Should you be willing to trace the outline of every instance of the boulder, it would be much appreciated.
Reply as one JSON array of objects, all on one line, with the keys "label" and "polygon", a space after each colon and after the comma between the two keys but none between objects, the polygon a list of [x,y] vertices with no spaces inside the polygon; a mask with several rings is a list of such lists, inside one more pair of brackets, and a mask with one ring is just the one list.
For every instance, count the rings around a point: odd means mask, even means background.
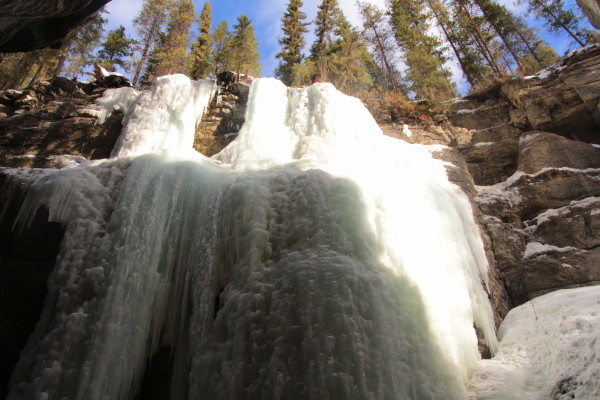
[{"label": "boulder", "polygon": [[546,132],[536,131],[532,131],[521,137],[519,143],[519,151],[518,170],[528,174],[532,174],[540,171],[545,168],[566,168],[579,169],[600,168],[600,147],[596,147],[584,142],[574,141],[558,135]]}]

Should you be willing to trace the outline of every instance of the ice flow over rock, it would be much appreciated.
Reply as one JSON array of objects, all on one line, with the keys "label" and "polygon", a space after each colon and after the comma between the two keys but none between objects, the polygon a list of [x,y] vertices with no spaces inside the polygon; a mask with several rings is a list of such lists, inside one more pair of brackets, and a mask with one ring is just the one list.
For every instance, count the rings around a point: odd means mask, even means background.
[{"label": "ice flow over rock", "polygon": [[491,310],[486,294],[487,262],[469,202],[461,191],[448,182],[443,164],[432,158],[427,148],[385,137],[359,100],[341,94],[330,83],[290,89],[275,79],[257,79],[251,90],[246,121],[237,139],[211,160],[191,150],[194,126],[214,91],[210,82],[192,82],[181,76],[161,78],[155,87],[129,103],[124,132],[112,158],[43,176],[32,187],[19,217],[24,224],[42,206],[48,207],[51,220],[61,222],[67,229],[55,269],[49,280],[49,293],[43,314],[14,372],[9,399],[132,399],[138,390],[148,359],[160,346],[169,347],[173,363],[170,387],[171,399],[466,399],[466,382],[479,359],[474,325],[480,327],[491,350],[496,346]]}]

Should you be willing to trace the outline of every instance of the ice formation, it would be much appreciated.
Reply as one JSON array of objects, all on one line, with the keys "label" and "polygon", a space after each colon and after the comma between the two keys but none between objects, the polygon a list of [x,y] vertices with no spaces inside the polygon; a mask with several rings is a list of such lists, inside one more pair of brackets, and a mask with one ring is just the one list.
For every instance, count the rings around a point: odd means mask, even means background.
[{"label": "ice formation", "polygon": [[483,360],[471,382],[471,397],[480,400],[535,400],[558,399],[596,400],[600,391],[600,320],[600,285],[575,289],[563,289],[534,299],[510,311],[500,328],[498,333],[500,341],[498,354],[492,360]]},{"label": "ice formation", "polygon": [[385,137],[360,101],[342,94],[329,84],[317,84],[307,88],[288,88],[275,79],[259,79],[252,85],[246,121],[237,139],[211,160],[191,150],[194,126],[214,90],[208,82],[192,82],[181,76],[163,77],[151,91],[141,94],[129,108],[122,136],[110,160],[85,164],[40,178],[32,187],[21,212],[21,223],[30,220],[40,206],[48,207],[51,220],[60,222],[67,228],[55,271],[50,278],[46,307],[13,375],[9,399],[60,399],[113,400],[134,398],[149,358],[162,345],[170,348],[173,361],[171,399],[466,399],[468,378],[479,361],[474,323],[479,327],[492,351],[496,346],[493,322],[486,293],[487,261],[467,197],[447,180],[444,164],[432,158],[428,148]]}]

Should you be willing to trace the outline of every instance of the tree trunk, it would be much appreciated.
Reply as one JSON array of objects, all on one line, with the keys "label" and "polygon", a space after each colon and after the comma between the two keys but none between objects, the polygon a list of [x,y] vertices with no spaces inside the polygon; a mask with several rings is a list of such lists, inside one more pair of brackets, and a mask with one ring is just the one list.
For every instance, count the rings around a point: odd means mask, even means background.
[{"label": "tree trunk", "polygon": [[470,13],[462,1],[459,3],[465,14],[471,23],[472,27],[478,38],[481,45],[484,47],[485,51],[489,57],[490,62],[492,67],[496,72],[499,77],[503,77],[505,75],[501,69],[495,56],[489,47],[479,28],[473,19]]},{"label": "tree trunk", "polygon": [[438,21],[438,23],[450,45],[460,65],[467,80],[472,87],[474,84],[474,78],[468,73],[463,60],[458,49],[457,48],[455,42],[451,38],[447,28],[442,19],[442,18],[436,9],[434,4],[432,4],[432,0],[427,0],[431,10]]},{"label": "tree trunk", "polygon": [[486,19],[492,26],[498,35],[501,39],[505,46],[516,62],[518,66],[522,73],[526,74],[528,72],[522,63],[516,52],[510,43],[509,39],[503,33],[501,29],[489,16],[488,10],[481,4],[481,0],[475,0],[475,4],[476,3]]}]

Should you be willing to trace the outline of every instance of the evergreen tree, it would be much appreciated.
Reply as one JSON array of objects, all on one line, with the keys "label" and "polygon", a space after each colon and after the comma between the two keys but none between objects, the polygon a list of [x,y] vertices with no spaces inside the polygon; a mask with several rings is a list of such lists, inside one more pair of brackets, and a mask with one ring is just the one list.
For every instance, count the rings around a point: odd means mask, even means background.
[{"label": "evergreen tree", "polygon": [[304,35],[307,32],[306,23],[301,22],[306,18],[306,14],[299,9],[303,6],[302,0],[290,0],[285,13],[282,18],[282,30],[284,34],[283,38],[279,39],[279,43],[282,47],[281,51],[275,56],[281,60],[275,72],[276,77],[280,79],[288,86],[292,85],[297,79],[294,74],[294,66],[300,64],[303,59],[302,50],[305,44]]},{"label": "evergreen tree", "polygon": [[454,86],[450,79],[450,73],[444,66],[446,59],[441,41],[428,33],[430,27],[428,22],[431,16],[424,4],[410,0],[390,0],[390,12],[392,20],[392,25],[397,42],[404,52],[406,63],[408,67],[407,78],[411,84],[410,88],[415,94],[417,98],[433,100],[447,99],[454,96],[455,92]]},{"label": "evergreen tree", "polygon": [[[582,27],[582,18],[572,11],[565,8],[564,0],[527,0],[528,6],[528,11],[534,14],[545,21],[545,25],[551,32],[558,32],[562,30],[568,34],[579,46],[584,46],[598,41],[597,35],[587,29]],[[522,4],[525,0],[520,1]]]},{"label": "evergreen tree", "polygon": [[213,29],[212,40],[212,50],[211,65],[215,75],[216,75],[220,72],[233,69],[231,58],[231,38],[227,23],[226,21],[222,21]]},{"label": "evergreen tree", "polygon": [[315,32],[317,38],[311,48],[311,53],[314,64],[317,67],[316,76],[317,81],[329,81],[329,72],[331,61],[332,48],[335,38],[336,26],[341,14],[341,10],[338,5],[337,0],[323,0],[319,8],[315,22],[316,27]]},{"label": "evergreen tree", "polygon": [[373,55],[373,70],[372,75],[376,84],[382,87],[387,91],[397,90],[400,86],[401,77],[396,65],[398,61],[395,54],[397,49],[394,43],[393,33],[389,27],[389,21],[384,11],[380,9],[372,4],[364,2],[358,2],[359,9],[362,20],[363,28],[363,36],[370,48]]},{"label": "evergreen tree", "polygon": [[481,11],[485,19],[493,28],[496,34],[503,43],[505,48],[515,61],[521,73],[527,74],[529,72],[525,67],[521,60],[522,55],[519,50],[518,41],[518,29],[516,19],[512,13],[505,7],[490,0],[474,0]]},{"label": "evergreen tree", "polygon": [[108,32],[107,38],[102,44],[102,46],[97,55],[97,62],[109,71],[114,71],[118,65],[122,68],[126,68],[127,64],[126,58],[130,57],[133,53],[134,40],[129,38],[125,34],[125,27],[121,25],[116,29]]},{"label": "evergreen tree", "polygon": [[210,62],[212,44],[211,31],[212,18],[211,15],[211,3],[207,1],[205,3],[199,19],[199,29],[200,33],[192,49],[192,57],[190,73],[191,79],[198,79],[206,77],[211,72],[211,60]]},{"label": "evergreen tree", "polygon": [[1,58],[0,69],[0,89],[19,89],[26,86],[30,86],[40,80],[51,76],[52,72],[56,65],[60,52],[56,49],[42,49],[24,53],[13,53],[3,54]]},{"label": "evergreen tree", "polygon": [[472,40],[473,43],[496,76],[501,78],[505,76],[505,72],[500,60],[504,57],[499,50],[500,46],[495,41],[495,34],[482,17],[476,14],[475,8],[471,1],[467,0],[458,0],[453,2],[456,19],[462,28]]},{"label": "evergreen tree", "polygon": [[329,77],[331,82],[341,91],[349,93],[356,93],[357,90],[364,87],[372,82],[368,72],[374,60],[368,50],[367,45],[358,32],[347,20],[341,12],[336,23],[337,27],[335,31],[337,38],[330,48],[330,57]]},{"label": "evergreen tree", "polygon": [[66,52],[66,59],[68,63],[64,73],[69,76],[76,77],[81,73],[83,69],[93,64],[94,60],[93,56],[94,50],[100,44],[104,29],[104,25],[108,21],[99,13],[84,25],[77,31]]},{"label": "evergreen tree", "polygon": [[140,12],[133,22],[139,37],[140,49],[141,53],[137,62],[132,84],[136,85],[150,54],[154,48],[159,42],[161,37],[161,33],[165,27],[167,21],[168,11],[171,6],[172,0],[145,0]]},{"label": "evergreen tree", "polygon": [[316,69],[315,74],[315,79],[324,82],[328,80],[331,47],[334,41],[336,24],[340,17],[341,11],[336,0],[322,0],[322,3],[319,5],[316,19],[314,22],[316,27],[315,30],[316,37],[315,41],[311,47],[311,53],[310,58]]},{"label": "evergreen tree", "polygon": [[231,45],[231,60],[239,79],[239,74],[243,72],[249,74],[256,76],[260,75],[260,56],[258,50],[258,44],[255,37],[254,28],[251,22],[244,13],[237,18],[237,24],[233,27],[234,31],[230,41]]},{"label": "evergreen tree", "polygon": [[467,80],[472,87],[487,80],[492,71],[486,64],[485,59],[480,52],[475,39],[469,30],[465,25],[460,12],[456,13],[453,19],[447,6],[441,0],[426,0],[440,28],[452,50]]},{"label": "evergreen tree", "polygon": [[523,62],[530,71],[538,71],[551,65],[557,61],[559,57],[549,44],[539,38],[539,37],[532,29],[520,26],[518,33],[521,38],[521,43],[527,47],[528,51],[523,58]]},{"label": "evergreen tree", "polygon": [[155,82],[156,78],[160,76],[178,73],[186,73],[189,69],[188,58],[189,36],[189,32],[195,18],[194,11],[194,6],[191,0],[177,0],[169,11],[168,25],[166,32],[159,35],[159,42],[150,54],[146,71],[142,79],[143,84],[147,85]]}]

